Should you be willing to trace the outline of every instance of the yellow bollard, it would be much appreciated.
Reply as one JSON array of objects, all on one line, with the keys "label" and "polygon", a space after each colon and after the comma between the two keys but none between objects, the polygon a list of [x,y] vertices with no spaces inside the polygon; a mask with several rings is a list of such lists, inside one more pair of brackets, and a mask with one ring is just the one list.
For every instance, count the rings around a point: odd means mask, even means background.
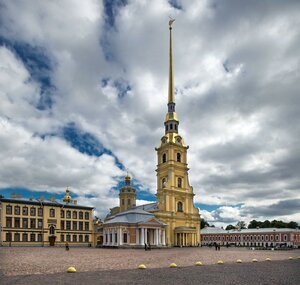
[{"label": "yellow bollard", "polygon": [[271,259],[269,258],[264,259],[267,261],[271,261]]},{"label": "yellow bollard", "polygon": [[242,260],[241,259],[237,259],[236,263],[242,263]]},{"label": "yellow bollard", "polygon": [[147,268],[144,264],[140,264],[138,267],[138,269],[146,269]]},{"label": "yellow bollard", "polygon": [[201,261],[197,261],[195,264],[195,266],[202,266],[203,265]]},{"label": "yellow bollard", "polygon": [[221,265],[225,263],[221,260],[219,260],[218,259],[217,264]]},{"label": "yellow bollard", "polygon": [[75,267],[69,267],[67,270],[68,273],[75,273],[76,271]]},{"label": "yellow bollard", "polygon": [[252,259],[252,262],[258,262],[257,259]]},{"label": "yellow bollard", "polygon": [[173,263],[172,263],[168,266],[171,268],[176,268],[177,266],[177,264]]}]

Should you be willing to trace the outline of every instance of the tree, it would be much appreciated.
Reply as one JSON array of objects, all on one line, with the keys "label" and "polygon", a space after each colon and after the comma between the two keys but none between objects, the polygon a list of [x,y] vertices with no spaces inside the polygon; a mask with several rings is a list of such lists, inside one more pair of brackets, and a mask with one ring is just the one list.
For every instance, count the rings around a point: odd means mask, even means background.
[{"label": "tree", "polygon": [[0,198],[4,198],[4,196],[0,194]]},{"label": "tree", "polygon": [[235,227],[238,229],[246,229],[246,223],[244,221],[241,221],[237,222],[237,223]]},{"label": "tree", "polygon": [[298,223],[297,223],[293,221],[292,221],[288,223],[287,224],[287,228],[293,228],[294,229],[298,227]]},{"label": "tree", "polygon": [[231,225],[228,225],[225,229],[225,230],[229,230],[236,229],[235,226],[234,226],[230,224]]},{"label": "tree", "polygon": [[209,224],[206,220],[201,218],[201,222],[200,229],[202,229],[206,227],[207,226],[209,226]]},{"label": "tree", "polygon": [[262,223],[262,222],[254,220],[250,221],[250,222],[248,226],[248,229],[253,229],[254,228],[261,227]]}]

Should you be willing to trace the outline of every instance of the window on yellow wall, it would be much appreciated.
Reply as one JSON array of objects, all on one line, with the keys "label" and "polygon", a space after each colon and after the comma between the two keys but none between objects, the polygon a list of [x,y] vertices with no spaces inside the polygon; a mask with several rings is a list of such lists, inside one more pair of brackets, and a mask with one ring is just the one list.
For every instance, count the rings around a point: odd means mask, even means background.
[{"label": "window on yellow wall", "polygon": [[122,201],[122,205],[126,204],[125,203],[123,198]]},{"label": "window on yellow wall", "polygon": [[182,202],[179,201],[177,204],[177,211],[179,212],[183,212],[183,206]]},{"label": "window on yellow wall", "polygon": [[75,211],[73,211],[73,219],[77,219],[77,212]]},{"label": "window on yellow wall", "polygon": [[165,163],[167,159],[167,157],[165,153],[164,153],[162,157],[162,162]]},{"label": "window on yellow wall", "polygon": [[180,178],[178,178],[178,188],[181,188],[182,186],[182,179]]},{"label": "window on yellow wall", "polygon": [[181,162],[181,154],[179,153],[177,153],[177,162]]},{"label": "window on yellow wall", "polygon": [[162,188],[165,188],[166,186],[166,178],[163,178],[162,181]]}]

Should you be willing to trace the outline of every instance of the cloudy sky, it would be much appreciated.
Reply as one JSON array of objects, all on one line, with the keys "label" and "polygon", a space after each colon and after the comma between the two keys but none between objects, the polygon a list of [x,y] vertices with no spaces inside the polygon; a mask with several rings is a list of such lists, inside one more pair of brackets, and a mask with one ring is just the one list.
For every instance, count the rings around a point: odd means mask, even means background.
[{"label": "cloudy sky", "polygon": [[131,0],[105,1],[96,0],[4,1],[0,3],[0,194],[9,197],[13,191],[20,193],[25,197],[55,194],[60,199],[66,187],[70,186],[74,197],[82,204],[96,206],[96,214],[101,216],[118,203],[118,189],[128,168],[138,190],[138,204],[155,200],[156,186],[156,153],[154,149],[164,132],[163,122],[167,107],[168,43],[168,15],[175,17],[173,36],[176,100],[181,133],[190,147],[188,155],[190,184],[194,187],[196,205],[200,207],[202,216],[215,226],[255,219],[275,219],[300,221],[300,94],[300,1],[203,1]]}]

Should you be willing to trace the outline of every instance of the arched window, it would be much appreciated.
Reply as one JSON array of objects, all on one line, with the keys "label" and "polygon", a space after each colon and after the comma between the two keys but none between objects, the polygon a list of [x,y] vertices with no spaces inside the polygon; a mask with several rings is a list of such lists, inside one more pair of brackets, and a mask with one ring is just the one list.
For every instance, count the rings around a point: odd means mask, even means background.
[{"label": "arched window", "polygon": [[131,203],[131,200],[129,198],[127,203],[130,207]]},{"label": "arched window", "polygon": [[178,188],[181,188],[182,186],[182,179],[180,178],[178,178]]},{"label": "arched window", "polygon": [[166,153],[164,153],[162,157],[162,162],[165,163],[167,159]]},{"label": "arched window", "polygon": [[66,212],[66,218],[71,218],[71,212],[72,211],[68,210]]},{"label": "arched window", "polygon": [[181,154],[179,153],[177,153],[177,162],[181,162]]},{"label": "arched window", "polygon": [[83,219],[83,212],[81,210],[79,213],[79,219]]},{"label": "arched window", "polygon": [[175,126],[175,130],[177,130],[177,125],[175,123],[174,128]]},{"label": "arched window", "polygon": [[172,131],[173,127],[173,124],[170,124],[170,128]]},{"label": "arched window", "polygon": [[177,211],[179,212],[183,212],[183,207],[182,202],[178,202],[177,207]]},{"label": "arched window", "polygon": [[77,211],[73,211],[73,219],[77,219]]},{"label": "arched window", "polygon": [[52,226],[50,228],[49,227],[50,235],[54,235],[55,234],[55,230],[54,226]]},{"label": "arched window", "polygon": [[162,181],[162,188],[165,188],[166,186],[166,178],[163,178]]},{"label": "arched window", "polygon": [[49,210],[49,216],[51,217],[55,217],[55,208],[54,210],[53,208]]}]

